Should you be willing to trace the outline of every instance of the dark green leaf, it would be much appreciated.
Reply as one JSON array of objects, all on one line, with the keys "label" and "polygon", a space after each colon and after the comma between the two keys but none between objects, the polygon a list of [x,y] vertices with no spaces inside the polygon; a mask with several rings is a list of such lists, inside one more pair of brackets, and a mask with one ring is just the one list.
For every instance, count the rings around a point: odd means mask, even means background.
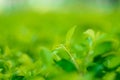
[{"label": "dark green leaf", "polygon": [[117,71],[116,76],[114,80],[120,80],[120,72],[119,74]]},{"label": "dark green leaf", "polygon": [[10,79],[13,80],[28,80],[23,76],[21,76],[15,75]]},{"label": "dark green leaf", "polygon": [[64,71],[69,72],[77,71],[77,70],[74,64],[71,62],[65,59],[63,59],[61,60],[56,62],[56,64],[64,70]]}]

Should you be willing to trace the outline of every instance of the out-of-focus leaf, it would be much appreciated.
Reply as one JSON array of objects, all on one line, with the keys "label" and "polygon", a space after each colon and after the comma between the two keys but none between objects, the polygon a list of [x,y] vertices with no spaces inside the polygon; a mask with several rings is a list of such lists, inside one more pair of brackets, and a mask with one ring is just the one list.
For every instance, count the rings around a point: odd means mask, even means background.
[{"label": "out-of-focus leaf", "polygon": [[37,56],[41,59],[39,60],[42,60],[45,65],[51,65],[52,61],[52,55],[48,49],[44,48],[40,48],[39,56]]},{"label": "out-of-focus leaf", "polygon": [[113,54],[105,56],[101,54],[96,56],[95,56],[93,60],[93,62],[98,63],[104,63],[108,62],[111,58],[115,57],[115,54]]},{"label": "out-of-focus leaf", "polygon": [[74,64],[71,62],[65,59],[63,59],[61,60],[56,62],[56,64],[64,70],[64,71],[69,72],[77,71],[77,70]]},{"label": "out-of-focus leaf", "polygon": [[104,76],[105,74],[104,70],[104,66],[101,64],[95,64],[88,66],[87,69],[89,72],[93,72],[95,77],[99,78]]},{"label": "out-of-focus leaf", "polygon": [[103,78],[103,80],[117,80],[115,79],[114,79],[116,74],[113,72],[109,72],[111,73],[107,73]]},{"label": "out-of-focus leaf", "polygon": [[3,73],[4,74],[8,72],[9,70],[9,66],[8,68],[7,62],[6,62],[2,60],[0,60],[0,73]]},{"label": "out-of-focus leaf", "polygon": [[116,71],[119,72],[120,72],[120,66],[119,66]]},{"label": "out-of-focus leaf", "polygon": [[69,47],[71,43],[71,40],[76,28],[76,26],[75,26],[71,28],[68,32],[66,36],[66,42],[65,43],[67,47]]},{"label": "out-of-focus leaf", "polygon": [[13,75],[11,79],[9,80],[28,80],[23,76]]},{"label": "out-of-focus leaf", "polygon": [[57,52],[53,54],[56,54],[59,58],[63,58],[68,60],[69,58],[70,60],[70,57],[66,51],[62,48],[58,48],[60,49],[56,49],[54,52],[56,51]]},{"label": "out-of-focus leaf", "polygon": [[29,65],[32,64],[32,61],[30,57],[26,54],[21,54],[21,55],[18,60],[20,61],[18,62],[25,65]]},{"label": "out-of-focus leaf", "polygon": [[96,51],[94,51],[95,55],[104,54],[109,52],[113,50],[114,49],[113,46],[113,42],[109,41],[104,41],[106,42],[103,42],[97,45],[94,50]]},{"label": "out-of-focus leaf", "polygon": [[107,67],[110,68],[117,68],[115,67],[120,66],[120,57],[118,56],[116,56],[108,60]]},{"label": "out-of-focus leaf", "polygon": [[95,33],[92,29],[89,29],[83,33],[85,34],[89,37],[91,37],[94,42],[95,38]]}]

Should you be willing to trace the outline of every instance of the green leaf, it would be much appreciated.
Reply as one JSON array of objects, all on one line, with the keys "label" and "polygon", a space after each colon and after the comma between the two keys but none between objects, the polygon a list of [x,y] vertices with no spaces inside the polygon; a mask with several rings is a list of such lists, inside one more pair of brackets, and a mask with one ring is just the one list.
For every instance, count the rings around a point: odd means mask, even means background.
[{"label": "green leaf", "polygon": [[59,58],[63,58],[68,60],[69,58],[70,60],[70,57],[66,51],[62,48],[60,48],[55,51],[57,52],[53,54],[56,54]]},{"label": "green leaf", "polygon": [[114,68],[118,66],[120,66],[120,57],[118,56],[116,56],[108,60],[108,62],[107,67],[110,68]]},{"label": "green leaf", "polygon": [[51,65],[52,61],[52,56],[51,52],[46,48],[42,47],[40,48],[39,57],[41,61],[44,61],[42,62],[46,65]]},{"label": "green leaf", "polygon": [[118,79],[114,79],[116,74],[114,73],[116,72],[110,72],[106,74],[105,75],[103,78],[103,80],[116,80]]},{"label": "green leaf", "polygon": [[107,53],[111,51],[113,51],[113,42],[109,41],[104,41],[106,42],[103,42],[99,44],[96,46],[95,47],[94,51],[95,50],[94,52],[96,56],[97,55]]},{"label": "green leaf", "polygon": [[13,75],[11,79],[12,80],[28,80],[23,76]]},{"label": "green leaf", "polygon": [[92,29],[89,29],[83,33],[85,34],[89,37],[93,39],[91,40],[95,40],[95,33]]},{"label": "green leaf", "polygon": [[64,70],[64,71],[69,72],[77,71],[77,70],[74,64],[71,62],[65,59],[63,59],[59,61],[56,61],[56,64]]},{"label": "green leaf", "polygon": [[72,27],[67,33],[66,38],[66,42],[65,43],[67,47],[69,47],[71,43],[71,40],[76,28],[76,26]]}]

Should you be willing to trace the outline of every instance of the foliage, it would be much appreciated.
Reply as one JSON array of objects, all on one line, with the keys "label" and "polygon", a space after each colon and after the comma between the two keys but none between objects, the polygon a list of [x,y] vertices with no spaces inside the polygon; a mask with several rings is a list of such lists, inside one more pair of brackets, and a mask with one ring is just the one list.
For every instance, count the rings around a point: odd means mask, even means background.
[{"label": "foliage", "polygon": [[[0,80],[119,80],[120,78],[120,45],[119,27],[113,28],[116,30],[112,32],[113,27],[110,31],[102,21],[103,19],[99,18],[102,24],[104,25],[101,27],[97,27],[94,25],[90,25],[86,23],[82,28],[82,25],[77,25],[69,30],[69,27],[65,27],[66,25],[70,26],[72,24],[79,23],[79,21],[75,21],[75,23],[72,19],[71,15],[66,18],[66,22],[62,21],[61,17],[56,17],[60,19],[59,20],[52,24],[52,20],[51,15],[56,16],[52,14],[48,14],[44,15],[47,16],[45,20],[39,15],[35,13],[31,12],[32,13],[28,15],[24,13],[18,16],[16,14],[5,17],[5,15],[1,17],[1,19],[2,23],[0,25],[5,27],[1,27],[0,41]],[[43,23],[42,20],[38,20],[38,17],[43,19]],[[48,16],[51,20],[47,21],[46,22]],[[71,21],[67,23],[69,17]],[[23,19],[24,20],[20,20],[22,15]],[[5,24],[4,20],[8,20]],[[92,21],[88,20],[91,24],[92,24]],[[57,30],[55,26],[59,26]],[[58,36],[59,33],[59,37],[56,38],[56,34]],[[60,15],[65,17],[67,16],[65,15]],[[34,18],[30,19],[29,18],[31,17],[30,16]],[[24,25],[28,25],[25,28]],[[48,26],[54,26],[49,28]],[[2,17],[4,17],[3,20],[2,22]],[[66,31],[68,31],[69,32],[67,34]],[[79,15],[80,19],[82,18]],[[40,27],[40,26],[44,26],[45,27]],[[77,17],[75,19],[79,20],[77,18]],[[114,21],[111,23],[115,23]],[[118,24],[116,21],[116,25]],[[31,26],[35,26],[35,28],[33,27]],[[64,27],[60,27],[63,26],[64,24]],[[44,16],[43,13],[42,16]],[[93,23],[95,23],[94,20]],[[41,21],[40,23],[38,22]],[[57,23],[59,24],[54,24]]]}]

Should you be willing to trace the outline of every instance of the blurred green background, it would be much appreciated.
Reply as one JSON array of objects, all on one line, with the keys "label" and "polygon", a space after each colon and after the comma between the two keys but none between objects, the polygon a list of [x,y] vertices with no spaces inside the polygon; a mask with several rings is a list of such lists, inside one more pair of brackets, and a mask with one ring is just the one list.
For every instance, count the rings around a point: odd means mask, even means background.
[{"label": "blurred green background", "polygon": [[[74,42],[72,47],[76,48],[76,51],[72,51],[77,53],[77,48],[81,48],[80,47],[80,43],[82,40],[86,43],[83,43],[82,48],[86,44],[88,43],[82,39],[83,34],[86,30],[91,29],[95,31],[96,32],[106,33],[107,35],[108,36],[104,39],[106,40],[110,39],[114,41],[116,38],[116,43],[118,40],[118,43],[119,43],[120,39],[120,0],[0,0],[0,55],[5,53],[5,56],[0,56],[0,59],[7,61],[9,61],[9,60],[15,64],[11,69],[13,74],[13,72],[15,72],[14,68],[22,69],[24,70],[24,68],[28,67],[29,61],[31,65],[41,65],[42,63],[46,64],[48,69],[43,69],[43,72],[39,71],[44,74],[47,75],[47,70],[49,73],[49,71],[53,73],[54,74],[50,75],[50,79],[47,78],[43,79],[31,78],[31,80],[65,80],[67,79],[72,80],[82,80],[82,79],[77,79],[78,75],[78,73],[76,76],[76,73],[71,73],[67,74],[61,71],[59,72],[59,68],[53,68],[56,66],[48,66],[47,62],[51,64],[49,61],[49,56],[50,58],[49,49],[52,53],[52,49],[54,51],[59,44],[64,44],[66,39],[66,35],[69,30],[75,26],[76,26],[76,31],[74,35],[75,41],[77,42]],[[109,45],[110,47],[109,42],[104,45],[100,45],[100,50],[98,46],[98,53],[103,50],[101,48],[105,46],[108,48],[104,48],[110,50]],[[67,64],[65,63],[70,63],[63,59],[64,65],[58,62],[59,63],[55,62],[64,68],[65,64],[69,66],[72,64]],[[110,75],[114,75],[114,71],[113,73],[111,72],[112,73],[105,75],[108,76],[103,79],[104,80],[114,80],[113,78],[109,79]],[[88,80],[93,73],[89,72],[85,75],[86,79],[83,79],[84,80]],[[118,50],[116,53],[120,53],[119,44],[117,43],[113,45],[116,45]],[[23,69],[17,67],[22,63],[22,62],[27,65],[22,65]],[[39,63],[39,57],[41,57],[42,55],[43,62],[41,60]],[[86,48],[85,46],[86,51],[82,51],[86,54],[88,47]],[[84,72],[84,63],[81,68],[83,69],[82,71]],[[40,47],[44,47],[47,49],[43,49],[45,48],[39,50]],[[65,53],[65,51],[60,50],[60,53]],[[11,79],[14,80],[25,80],[21,78],[22,79]],[[43,52],[39,52],[42,54],[37,54],[38,52],[43,50]],[[33,70],[39,69],[35,67],[35,68],[32,67]],[[45,61],[46,63],[44,63],[44,59],[47,59],[48,61]],[[69,69],[70,68],[66,69],[69,73]],[[73,76],[69,79],[69,77],[68,76]],[[76,44],[78,44],[78,46],[75,47]],[[87,56],[88,60],[90,56]],[[17,58],[21,58],[18,60],[17,62]],[[84,58],[80,58],[81,59],[77,61],[79,61]],[[31,59],[28,58],[33,58],[31,62]],[[117,76],[119,77],[120,72]],[[94,79],[97,80],[102,80],[100,79]],[[82,57],[80,55],[77,57]],[[119,56],[118,58],[114,60],[118,60]],[[51,77],[54,75],[54,78]],[[81,55],[85,57],[83,53],[83,55]],[[26,60],[24,63],[24,59]],[[73,69],[74,71],[74,67],[73,65]],[[120,80],[118,79],[114,79],[116,80]],[[57,76],[60,75],[60,77]],[[64,56],[66,59],[65,55]],[[36,73],[37,75],[37,70]],[[6,80],[8,79],[3,79]]]},{"label": "blurred green background", "polygon": [[75,26],[81,27],[81,29],[87,29],[91,28],[97,30],[108,32],[114,34],[119,38],[119,34],[120,26],[119,22],[120,14],[119,6],[120,2],[119,0],[56,0],[58,1],[54,0],[1,0],[0,6],[1,11],[0,20],[0,40],[1,44],[5,45],[9,45],[11,47],[16,47],[20,45],[39,45],[46,46],[51,48],[52,46],[56,41],[57,38],[58,41],[64,41],[66,32],[72,27]]}]

